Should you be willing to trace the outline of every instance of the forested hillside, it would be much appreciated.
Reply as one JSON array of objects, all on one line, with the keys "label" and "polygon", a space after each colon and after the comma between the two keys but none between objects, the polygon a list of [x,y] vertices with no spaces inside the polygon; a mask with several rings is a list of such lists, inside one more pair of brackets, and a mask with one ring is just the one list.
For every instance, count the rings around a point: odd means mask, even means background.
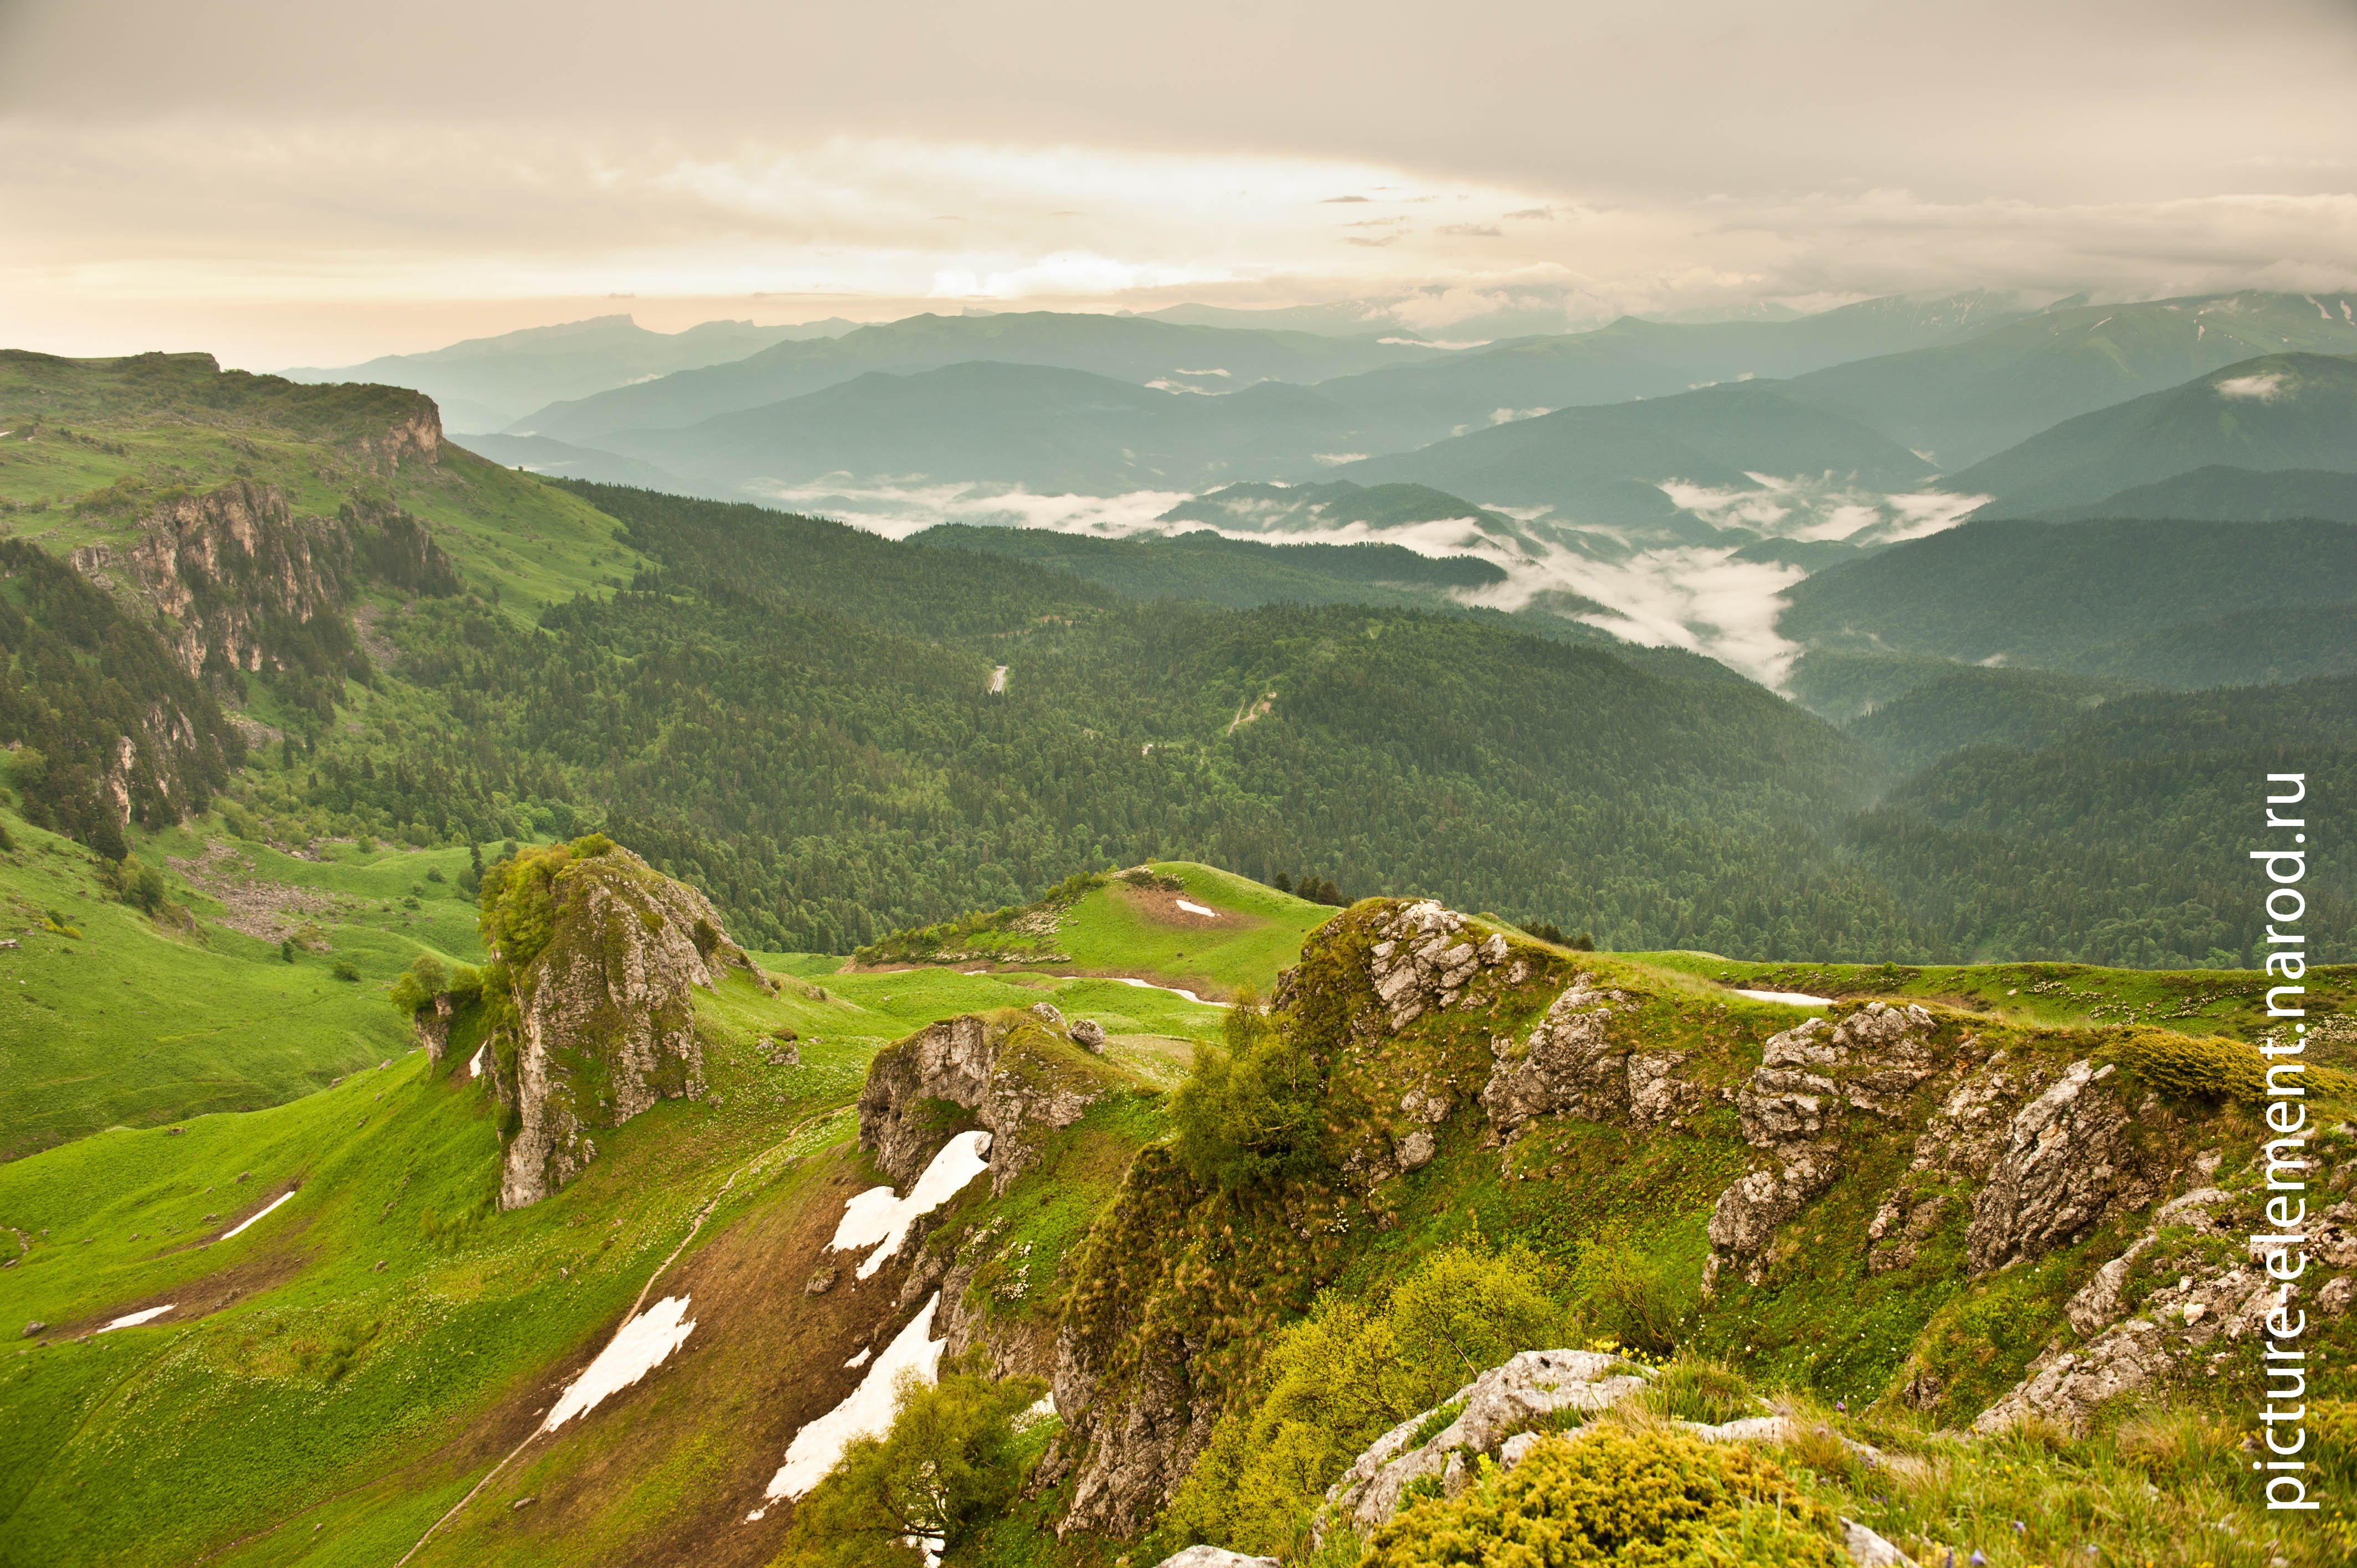
[{"label": "forested hillside", "polygon": [[[1624,648],[1559,618],[1544,639],[1503,617],[1411,606],[1491,567],[1384,551],[943,534],[902,543],[818,519],[511,473],[441,443],[430,403],[387,389],[305,389],[178,359],[81,363],[18,356],[10,397],[38,438],[0,448],[19,555],[6,629],[16,667],[11,782],[26,810],[96,842],[98,800],[124,800],[145,832],[225,799],[255,835],[304,854],[338,838],[468,844],[606,827],[709,893],[756,946],[845,951],[896,929],[1028,899],[1079,869],[1181,855],[1261,877],[1315,872],[1345,894],[1423,892],[1629,946],[1823,960],[2044,956],[2161,964],[2244,958],[2257,928],[2195,848],[2218,832],[2259,739],[2220,738],[2156,708],[2149,744],[2085,739],[2064,698],[2007,686],[1987,714],[1889,718],[1854,737],[1695,655]],[[2038,524],[1978,524],[1820,573],[1799,590],[1786,629],[1832,648],[1920,648],[1918,682],[1992,651],[2103,667],[2153,627],[2158,600],[2260,615],[2250,531],[2160,523],[2164,550],[2080,525],[2051,551]],[[2317,909],[2326,929],[2346,923],[2346,871],[2328,862]],[[2299,686],[2302,723],[2346,705],[2343,683]],[[2321,723],[2304,729],[2325,772],[2348,743]],[[2329,570],[2300,579],[2322,615],[2344,590]],[[1220,593],[1198,560],[1251,564]]]}]

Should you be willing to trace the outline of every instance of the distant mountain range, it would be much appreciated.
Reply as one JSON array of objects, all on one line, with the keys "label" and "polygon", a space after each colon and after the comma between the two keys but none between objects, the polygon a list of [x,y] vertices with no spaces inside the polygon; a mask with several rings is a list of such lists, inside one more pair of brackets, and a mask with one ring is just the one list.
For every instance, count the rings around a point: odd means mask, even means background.
[{"label": "distant mountain range", "polygon": [[677,430],[727,413],[759,409],[877,372],[909,375],[975,360],[1082,371],[1141,386],[1206,394],[1234,392],[1268,380],[1307,383],[1347,373],[1438,358],[1445,349],[1302,332],[1183,326],[1135,317],[1023,311],[985,317],[922,316],[863,328],[829,340],[778,344],[729,364],[714,365],[540,409],[512,423],[511,433],[544,435],[584,445],[605,445],[616,433]]},{"label": "distant mountain range", "polygon": [[1351,462],[1336,472],[1359,482],[1412,481],[1473,497],[1489,505],[1547,509],[1549,523],[1645,531],[1694,540],[1716,537],[1717,529],[1683,509],[1661,488],[1664,480],[1732,490],[1757,489],[1756,475],[1838,475],[1886,490],[1921,487],[1935,477],[1930,463],[1860,422],[1812,406],[1792,396],[1788,383],[1738,381],[1665,398],[1566,409],[1435,443],[1417,450]]},{"label": "distant mountain range", "polygon": [[1817,573],[1788,591],[1781,633],[1808,647],[1906,660],[2034,668],[2182,688],[2276,682],[2357,671],[2357,525],[2324,521],[2225,522],[2118,520],[2062,523],[2015,521],[1976,521]]},{"label": "distant mountain range", "polygon": [[1842,364],[1798,377],[1792,389],[1793,397],[1857,420],[1923,455],[1942,470],[1954,474],[2065,420],[2181,383],[2237,361],[2277,352],[2357,353],[2357,295],[2246,294],[2048,310],[1951,343]]},{"label": "distant mountain range", "polygon": [[2309,518],[2357,523],[2357,474],[2304,469],[2265,471],[2214,464],[2126,489],[2088,506],[2057,510],[2051,514],[2058,521],[2096,518],[2164,518],[2213,521],[2272,521]]},{"label": "distant mountain range", "polygon": [[2084,506],[2135,487],[2164,482],[2195,468],[2231,467],[2247,470],[2299,470],[2357,473],[2357,358],[2287,352],[2244,360],[2178,386],[2076,416],[1950,478],[1953,489],[1996,497],[1988,510],[1996,515],[2045,515],[2055,510]]},{"label": "distant mountain range", "polygon": [[793,327],[761,327],[748,321],[712,321],[671,335],[640,328],[629,315],[617,315],[462,341],[430,352],[387,356],[340,368],[295,368],[283,372],[290,380],[313,382],[375,382],[421,390],[436,400],[447,428],[461,432],[499,430],[531,410],[560,399],[576,399],[631,382],[743,358],[780,341],[824,338],[854,328],[857,324],[838,318]]}]

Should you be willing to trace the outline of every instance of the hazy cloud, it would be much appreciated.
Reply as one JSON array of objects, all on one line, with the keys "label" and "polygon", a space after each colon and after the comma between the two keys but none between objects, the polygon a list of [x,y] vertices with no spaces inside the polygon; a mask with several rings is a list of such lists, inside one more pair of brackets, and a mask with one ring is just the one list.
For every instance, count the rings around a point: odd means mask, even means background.
[{"label": "hazy cloud", "polygon": [[[651,13],[608,0],[417,1],[393,11],[325,0],[0,0],[0,340],[76,352],[210,345],[243,362],[328,362],[558,318],[620,293],[657,327],[726,314],[888,316],[944,298],[1141,309],[1189,298],[1241,306],[1381,297],[1416,332],[1494,315],[1504,297],[1571,326],[1626,311],[1667,314],[1979,286],[2124,297],[2260,286],[2340,292],[2357,283],[2357,15],[2343,0],[2227,8],[2190,0],[2003,1],[1859,8],[1848,0],[1800,0],[1772,15],[1727,0],[1642,13],[1514,3],[1456,15],[1441,28],[1404,2],[1216,4],[1176,33],[1160,17],[1044,0],[1012,15],[888,0],[860,7],[765,7],[691,0]],[[1503,231],[1477,217],[1383,244],[1338,245],[1319,206],[1380,201],[1549,220]]]}]

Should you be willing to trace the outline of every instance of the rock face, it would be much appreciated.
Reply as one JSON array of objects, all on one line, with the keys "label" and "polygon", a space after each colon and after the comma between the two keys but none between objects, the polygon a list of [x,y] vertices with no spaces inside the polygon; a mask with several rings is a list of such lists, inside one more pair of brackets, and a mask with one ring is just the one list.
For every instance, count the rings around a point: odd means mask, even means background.
[{"label": "rock face", "polygon": [[655,872],[630,851],[616,846],[566,865],[554,879],[554,929],[544,950],[512,977],[512,1069],[499,1072],[499,1090],[513,1112],[515,1130],[503,1156],[500,1205],[511,1209],[534,1203],[571,1181],[597,1155],[592,1132],[620,1125],[664,1098],[702,1097],[704,1058],[694,1030],[693,987],[714,989],[730,968],[742,969],[766,986],[766,977],[722,930],[718,914],[699,891]]},{"label": "rock face", "polygon": [[874,1060],[858,1101],[861,1144],[899,1184],[913,1181],[952,1131],[940,1122],[942,1101],[961,1108],[993,1134],[989,1165],[994,1193],[1001,1193],[1039,1159],[1039,1146],[1047,1135],[1079,1120],[1105,1088],[1103,1073],[1041,1017],[1008,1013],[990,1017],[972,1014],[930,1026],[883,1051]]},{"label": "rock face", "polygon": [[[1975,1432],[2001,1432],[2035,1414],[2080,1435],[2090,1431],[2101,1407],[2115,1400],[2155,1391],[2170,1378],[2227,1359],[2226,1346],[2255,1333],[2278,1299],[2260,1263],[2263,1252],[2233,1264],[2211,1262],[2200,1241],[2229,1241],[2246,1247],[2245,1229],[2234,1225],[2234,1198],[2217,1187],[2203,1187],[2173,1199],[2155,1211],[2152,1228],[2098,1272],[2065,1307],[2070,1322],[2085,1342],[2077,1349],[2052,1349],[2031,1363],[2027,1378],[1975,1420]],[[2163,1232],[2172,1233],[2163,1274],[2182,1267],[2175,1281],[2150,1291],[2128,1316],[2127,1297],[2135,1263],[2164,1248]],[[2178,1233],[2190,1231],[2193,1245],[2185,1244]]]},{"label": "rock face", "polygon": [[1815,1017],[1768,1039],[1761,1062],[1735,1094],[1743,1140],[1770,1158],[1726,1189],[1716,1205],[1707,1230],[1713,1249],[1707,1278],[1731,1264],[1740,1267],[1748,1283],[1760,1283],[1775,1233],[1836,1179],[1841,1166],[1830,1135],[1849,1110],[1884,1118],[1900,1117],[1913,1089],[1934,1074],[1931,1045],[1936,1023],[1924,1008],[1873,1002],[1834,1026]]},{"label": "rock face", "polygon": [[2158,1195],[2155,1175],[2144,1170],[2127,1135],[2131,1121],[2126,1109],[2099,1087],[2115,1070],[2082,1059],[2011,1118],[2007,1144],[1975,1201],[1968,1240],[1970,1270],[1975,1276],[2083,1239],[2115,1209],[2141,1208]]},{"label": "rock face", "polygon": [[[1396,1033],[1427,1011],[1449,1008],[1462,999],[1476,976],[1506,964],[1509,948],[1504,936],[1494,934],[1478,943],[1462,936],[1467,918],[1430,899],[1399,908],[1379,918],[1373,930],[1378,940],[1372,950],[1370,966],[1377,993],[1388,1011],[1390,1031]],[[1509,969],[1505,982],[1515,984],[1523,977]]]},{"label": "rock face", "polygon": [[[1588,1351],[1558,1349],[1523,1352],[1462,1388],[1443,1404],[1399,1424],[1369,1447],[1327,1494],[1324,1528],[1345,1523],[1364,1533],[1381,1526],[1397,1511],[1404,1490],[1424,1477],[1440,1477],[1450,1496],[1462,1489],[1480,1456],[1498,1456],[1510,1440],[1557,1412],[1600,1412],[1644,1387],[1648,1374],[1618,1357]],[[1453,1420],[1420,1444],[1412,1442],[1422,1426],[1453,1405],[1458,1407]]]},{"label": "rock face", "polygon": [[[1625,1119],[1631,1102],[1631,1076],[1628,1048],[1614,1044],[1609,1028],[1616,1004],[1626,1004],[1631,1000],[1622,992],[1594,989],[1592,975],[1582,973],[1558,996],[1524,1042],[1496,1041],[1497,1064],[1480,1097],[1482,1107],[1500,1133],[1508,1137],[1536,1116],[1562,1112],[1600,1121]],[[1665,1072],[1661,1058],[1646,1058],[1645,1080],[1650,1090]]]}]

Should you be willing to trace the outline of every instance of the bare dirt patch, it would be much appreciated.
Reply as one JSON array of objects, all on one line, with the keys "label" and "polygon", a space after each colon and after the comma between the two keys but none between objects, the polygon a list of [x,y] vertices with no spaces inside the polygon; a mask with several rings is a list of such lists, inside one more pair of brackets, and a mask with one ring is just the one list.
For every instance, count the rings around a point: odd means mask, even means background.
[{"label": "bare dirt patch", "polygon": [[254,875],[254,863],[229,844],[210,844],[202,855],[183,859],[167,857],[167,864],[193,886],[225,906],[219,923],[232,930],[275,943],[295,933],[306,923],[336,908],[334,896],[320,890],[272,882]]},{"label": "bare dirt patch", "polygon": [[1243,930],[1266,924],[1259,918],[1232,911],[1199,912],[1212,907],[1184,892],[1115,884],[1114,894],[1149,922],[1182,929]]},{"label": "bare dirt patch", "polygon": [[[536,1444],[418,1554],[417,1563],[479,1561],[505,1543],[524,1551],[593,1550],[609,1563],[694,1563],[716,1568],[756,1568],[773,1560],[791,1522],[792,1506],[764,1495],[796,1432],[839,1403],[865,1374],[843,1364],[862,1345],[878,1352],[922,1303],[899,1301],[908,1265],[902,1261],[861,1282],[846,1257],[825,1252],[847,1198],[866,1186],[852,1154],[835,1151],[804,1188],[758,1207],[655,1281],[647,1297],[687,1295],[695,1331],[657,1370]],[[615,1500],[669,1473],[693,1450],[698,1486],[624,1522],[613,1519]],[[610,1326],[530,1394],[536,1422],[562,1386],[588,1364],[610,1335]],[[807,1286],[832,1263],[835,1283],[813,1297]],[[724,1445],[708,1443],[714,1429],[730,1434]]]}]

